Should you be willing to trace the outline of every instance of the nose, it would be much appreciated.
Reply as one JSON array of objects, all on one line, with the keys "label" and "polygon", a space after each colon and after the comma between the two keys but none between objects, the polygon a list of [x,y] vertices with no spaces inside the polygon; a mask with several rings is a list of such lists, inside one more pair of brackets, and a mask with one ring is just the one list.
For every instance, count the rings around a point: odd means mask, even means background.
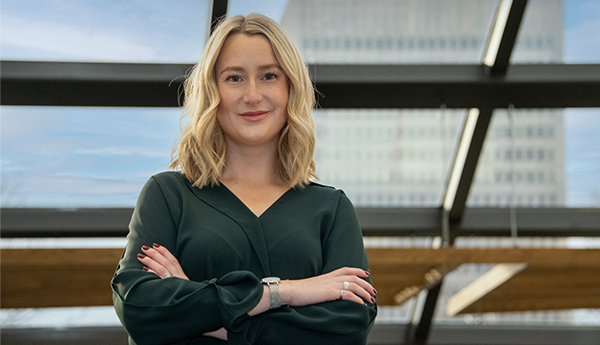
[{"label": "nose", "polygon": [[251,104],[255,104],[260,102],[262,99],[262,93],[260,87],[260,86],[257,82],[253,80],[248,83],[244,94],[244,102]]}]

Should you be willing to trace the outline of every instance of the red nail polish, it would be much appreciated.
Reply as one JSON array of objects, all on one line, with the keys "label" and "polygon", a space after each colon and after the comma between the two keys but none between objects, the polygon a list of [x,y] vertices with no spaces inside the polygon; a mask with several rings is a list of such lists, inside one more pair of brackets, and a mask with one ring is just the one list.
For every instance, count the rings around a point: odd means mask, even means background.
[{"label": "red nail polish", "polygon": [[149,270],[149,268],[144,266],[143,269],[144,271],[148,272]]},{"label": "red nail polish", "polygon": [[142,259],[146,257],[145,255],[141,254],[137,254],[138,259]]},{"label": "red nail polish", "polygon": [[375,303],[375,300],[372,296],[371,299],[371,303]]},{"label": "red nail polish", "polygon": [[377,291],[378,290],[374,289],[373,288],[375,295],[377,295]]},{"label": "red nail polish", "polygon": [[144,245],[142,247],[143,250],[147,250],[150,249],[148,246]]},{"label": "red nail polish", "polygon": [[368,271],[364,271],[367,276],[370,276],[370,273]]},{"label": "red nail polish", "polygon": [[155,243],[153,245],[154,248],[158,248],[161,246],[159,244]]}]

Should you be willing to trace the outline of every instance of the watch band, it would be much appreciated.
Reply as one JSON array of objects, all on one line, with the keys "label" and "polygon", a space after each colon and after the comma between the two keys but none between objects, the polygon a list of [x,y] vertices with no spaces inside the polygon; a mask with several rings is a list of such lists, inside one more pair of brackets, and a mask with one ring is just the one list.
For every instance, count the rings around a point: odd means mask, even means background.
[{"label": "watch band", "polygon": [[268,285],[270,292],[270,309],[275,309],[281,307],[283,300],[279,292],[279,286],[280,278],[276,277],[266,277],[268,278],[263,278],[262,283]]}]

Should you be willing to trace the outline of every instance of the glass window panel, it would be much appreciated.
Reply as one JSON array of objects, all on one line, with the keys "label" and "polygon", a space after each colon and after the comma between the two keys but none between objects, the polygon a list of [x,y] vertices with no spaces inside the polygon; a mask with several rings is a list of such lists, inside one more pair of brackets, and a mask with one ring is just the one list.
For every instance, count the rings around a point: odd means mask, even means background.
[{"label": "glass window panel", "polygon": [[564,0],[563,7],[563,55],[563,61],[566,63],[600,63],[600,33],[600,2],[596,0]]},{"label": "glass window panel", "polygon": [[399,1],[377,0],[366,1],[360,0],[338,0],[316,1],[290,0],[281,23],[303,52],[308,63],[326,63],[345,64],[350,63],[389,64],[412,63],[479,63],[481,58],[494,15],[497,0],[453,0],[449,1],[429,0],[407,0]]},{"label": "glass window panel", "polygon": [[511,58],[511,63],[555,63],[562,62],[563,58],[563,24],[562,20],[563,14],[562,0],[544,0],[542,1],[532,0],[527,3],[525,11],[517,37]]},{"label": "glass window panel", "polygon": [[153,174],[167,169],[172,143],[178,132],[178,120],[182,110],[175,108],[99,108],[59,107],[1,107],[1,150],[2,207],[133,207],[143,184]]},{"label": "glass window panel", "polygon": [[[132,207],[142,186],[152,174],[166,169],[173,141],[177,134],[180,109],[160,108],[2,107],[2,207]],[[322,182],[344,189],[357,206],[436,206],[440,204],[445,176],[464,110],[332,110],[316,111],[317,143],[315,159]]]},{"label": "glass window panel", "polygon": [[167,1],[149,0],[118,1],[40,0],[3,0],[1,15],[1,50],[0,57],[4,60],[127,62],[196,62],[200,59],[208,29],[211,0],[182,0],[175,4]]},{"label": "glass window panel", "polygon": [[600,63],[600,36],[596,33],[600,32],[600,3],[595,0],[529,0],[511,59],[511,63]]},{"label": "glass window panel", "polygon": [[251,13],[259,13],[267,16],[279,23],[280,23],[284,13],[288,5],[289,0],[280,0],[258,1],[236,0],[228,0],[227,16],[230,17],[236,15],[247,15]]},{"label": "glass window panel", "polygon": [[511,112],[504,110],[496,110],[491,122],[468,201],[468,206],[487,206],[504,207],[513,205],[519,207],[600,207],[600,183],[597,178],[600,172],[600,143],[597,139],[597,133],[600,128],[600,109],[519,109]]},{"label": "glass window panel", "polygon": [[439,206],[450,159],[465,110],[446,110],[434,109],[420,110],[394,109],[384,110],[362,109],[345,110],[335,109],[319,109],[315,114],[317,133],[317,146],[315,154],[318,175],[323,183],[333,185],[344,190],[356,206],[390,207],[395,206]]},{"label": "glass window panel", "polygon": [[600,108],[595,108],[591,109],[565,109],[565,170],[567,206],[574,207],[600,207],[600,141],[598,135],[600,131]]}]

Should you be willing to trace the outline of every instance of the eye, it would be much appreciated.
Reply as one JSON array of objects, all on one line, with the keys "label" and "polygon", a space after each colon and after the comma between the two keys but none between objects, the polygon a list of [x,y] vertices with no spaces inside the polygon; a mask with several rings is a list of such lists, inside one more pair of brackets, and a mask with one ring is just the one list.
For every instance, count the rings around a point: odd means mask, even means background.
[{"label": "eye", "polygon": [[273,80],[277,78],[279,76],[275,73],[268,73],[263,77],[267,80]]},{"label": "eye", "polygon": [[241,81],[241,77],[238,75],[231,75],[227,77],[226,76],[226,81],[237,82]]}]

